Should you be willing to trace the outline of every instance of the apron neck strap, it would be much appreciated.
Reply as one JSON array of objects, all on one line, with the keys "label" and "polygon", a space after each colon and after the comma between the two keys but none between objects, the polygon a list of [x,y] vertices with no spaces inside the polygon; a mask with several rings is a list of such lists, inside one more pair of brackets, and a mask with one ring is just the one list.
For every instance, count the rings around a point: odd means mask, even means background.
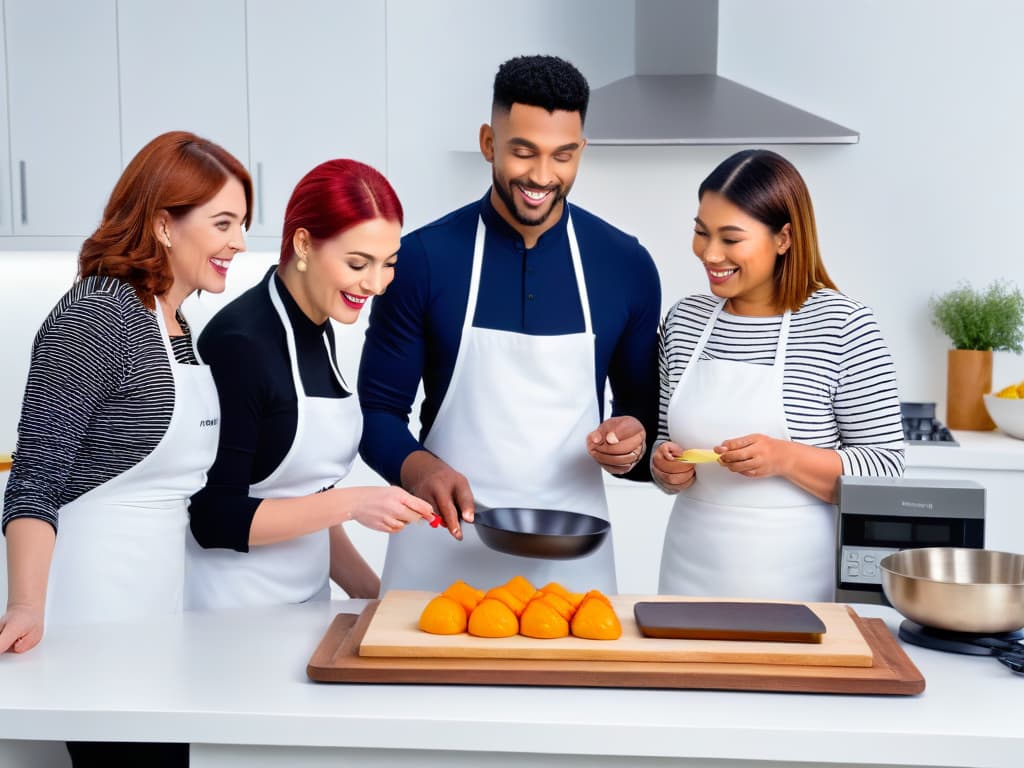
[{"label": "apron neck strap", "polygon": [[[773,364],[774,369],[780,374],[784,367],[786,350],[790,327],[791,311],[787,309],[782,316],[778,341]],[[723,310],[727,299],[721,299],[713,311],[690,357],[691,361],[696,361],[704,348],[713,330],[716,321]]]},{"label": "apron neck strap", "polygon": [[[158,297],[154,295],[155,308],[155,312],[161,339],[171,365],[177,364],[177,359],[170,341],[169,333],[163,313],[161,302]],[[199,353],[194,334],[191,334],[189,339],[197,362],[202,365],[203,361]]]},{"label": "apron neck strap", "polygon": [[782,316],[778,343],[775,355],[774,368],[781,373],[784,367],[786,351],[790,327],[791,311],[787,309]]},{"label": "apron neck strap", "polygon": [[[482,217],[478,217],[474,246],[473,261],[465,316],[463,326],[463,335],[472,326],[478,297],[486,231]],[[585,332],[589,335],[593,334],[592,320],[579,246],[567,203],[565,213],[567,220],[567,234],[569,242],[571,258],[584,320]]]},{"label": "apron neck strap", "polygon": [[[275,275],[271,273],[268,283],[268,290],[272,304],[282,324],[285,334],[290,366],[296,394],[300,396],[306,396],[299,367],[297,351],[293,328],[282,299],[276,285]],[[323,332],[323,339],[331,365],[332,372],[338,382],[345,390],[349,391],[337,367],[335,356],[328,340],[326,332]]]}]

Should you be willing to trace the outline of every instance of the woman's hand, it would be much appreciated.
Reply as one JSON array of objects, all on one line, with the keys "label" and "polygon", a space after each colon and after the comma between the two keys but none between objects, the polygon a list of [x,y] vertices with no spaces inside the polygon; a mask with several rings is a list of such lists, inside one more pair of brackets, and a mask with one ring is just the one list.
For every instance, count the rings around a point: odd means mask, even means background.
[{"label": "woman's hand", "polygon": [[683,449],[673,442],[667,441],[657,447],[653,453],[651,462],[652,476],[657,484],[668,493],[676,493],[692,485],[696,477],[695,465],[678,461],[677,457],[682,454]]},{"label": "woman's hand", "polygon": [[[371,529],[391,533],[402,530],[406,525],[421,520],[432,520],[434,513],[431,504],[396,486],[386,487],[366,487],[359,490],[363,491],[351,506],[351,518]],[[355,489],[338,489],[350,491]]]},{"label": "woman's hand", "polygon": [[772,438],[762,434],[753,434],[727,440],[713,449],[720,454],[719,463],[731,471],[749,477],[769,477],[786,475],[790,457],[790,451],[793,444],[789,441]]},{"label": "woman's hand", "polygon": [[12,604],[4,615],[0,617],[0,653],[9,652],[22,653],[36,646],[42,638],[44,623],[44,610],[27,606]]}]

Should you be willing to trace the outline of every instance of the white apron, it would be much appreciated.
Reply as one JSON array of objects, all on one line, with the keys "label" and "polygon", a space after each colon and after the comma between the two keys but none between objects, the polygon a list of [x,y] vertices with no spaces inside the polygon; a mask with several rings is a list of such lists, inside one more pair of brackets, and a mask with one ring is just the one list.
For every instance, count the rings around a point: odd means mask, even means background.
[{"label": "white apron", "polygon": [[[664,594],[808,601],[833,601],[834,590],[835,508],[780,477],[750,478],[715,464],[700,464],[695,482],[678,495],[668,524],[661,565],[659,591]],[[787,441],[789,437],[782,392],[784,365],[791,313],[784,313],[774,366],[719,360],[698,360],[724,304],[723,300],[712,314],[672,395],[668,412],[669,439],[684,448],[712,448],[725,440],[756,432]]]},{"label": "white apron", "polygon": [[[330,545],[328,528],[287,541],[254,547],[245,553],[223,548],[202,549],[189,531],[185,607],[191,611],[258,605],[295,604],[313,600],[329,600]],[[306,496],[333,487],[348,474],[354,461],[362,431],[362,416],[355,394],[345,398],[312,397],[305,394],[298,365],[293,330],[272,275],[268,282],[270,297],[284,328],[297,402],[297,423],[292,445],[281,463],[267,478],[250,486],[249,495],[255,498],[292,498]],[[347,390],[339,373],[325,333],[324,342],[336,379]]]},{"label": "white apron", "polygon": [[173,413],[166,432],[153,451],[135,466],[91,490],[61,508],[47,592],[46,621],[48,626],[120,621],[181,613],[184,577],[185,535],[188,524],[187,506],[190,496],[204,485],[207,471],[215,457],[218,438],[219,402],[209,367],[176,363],[158,300],[156,315],[159,331],[171,368],[174,384]]},{"label": "white apron", "polygon": [[[582,265],[572,222],[568,221],[568,237],[585,326],[585,331],[548,337],[473,327],[482,265],[485,225],[478,221],[470,285],[459,351],[449,386],[424,447],[467,477],[478,508],[515,507],[559,509],[608,518],[601,467],[586,452],[586,436],[599,425],[599,411],[595,391],[594,337]],[[551,560],[513,556],[491,550],[481,542],[472,524],[462,524],[463,542],[456,541],[445,529],[416,524],[390,536],[382,579],[382,594],[389,589],[442,590],[457,578],[486,590],[520,573],[538,586],[555,579],[574,591],[597,589],[613,594],[617,591],[611,536],[589,557],[571,560]]]}]

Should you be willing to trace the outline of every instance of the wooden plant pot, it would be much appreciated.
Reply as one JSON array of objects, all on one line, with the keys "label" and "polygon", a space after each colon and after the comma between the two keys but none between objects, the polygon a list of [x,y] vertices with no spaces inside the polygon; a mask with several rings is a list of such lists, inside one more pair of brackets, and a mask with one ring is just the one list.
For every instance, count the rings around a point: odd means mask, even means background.
[{"label": "wooden plant pot", "polygon": [[961,350],[953,349],[948,352],[947,375],[947,426],[951,429],[983,431],[995,429],[995,424],[990,418],[984,404],[983,395],[990,392],[992,388],[992,376],[993,354],[991,350]]}]

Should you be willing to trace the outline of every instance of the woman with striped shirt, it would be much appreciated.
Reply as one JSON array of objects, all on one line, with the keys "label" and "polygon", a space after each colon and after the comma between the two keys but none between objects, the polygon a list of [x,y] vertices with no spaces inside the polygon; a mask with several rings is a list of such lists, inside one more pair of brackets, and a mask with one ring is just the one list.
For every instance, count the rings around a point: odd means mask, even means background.
[{"label": "woman with striped shirt", "polygon": [[[118,180],[97,231],[83,243],[79,259],[79,279],[45,319],[34,341],[13,466],[5,494],[3,517],[10,580],[6,613],[0,617],[0,651],[27,652],[41,640],[45,623],[48,629],[172,615],[182,610],[188,497],[201,487],[216,453],[219,415],[217,392],[209,369],[201,364],[179,305],[194,291],[222,292],[231,259],[244,248],[243,228],[249,224],[251,180],[241,163],[220,147],[190,133],[174,132],[160,135],[138,152]],[[73,765],[188,765],[188,744],[68,743]]]},{"label": "woman with striped shirt", "polygon": [[[785,158],[766,150],[744,150],[723,161],[701,185],[692,248],[705,269],[712,294],[685,297],[668,312],[662,326],[660,430],[651,461],[654,480],[667,493],[678,494],[666,532],[659,586],[661,593],[793,600],[830,601],[834,595],[835,493],[840,475],[900,476],[904,468],[904,449],[894,365],[871,309],[839,293],[820,260],[812,203],[803,178]],[[711,449],[718,460],[699,464],[681,461],[687,449]]]}]

